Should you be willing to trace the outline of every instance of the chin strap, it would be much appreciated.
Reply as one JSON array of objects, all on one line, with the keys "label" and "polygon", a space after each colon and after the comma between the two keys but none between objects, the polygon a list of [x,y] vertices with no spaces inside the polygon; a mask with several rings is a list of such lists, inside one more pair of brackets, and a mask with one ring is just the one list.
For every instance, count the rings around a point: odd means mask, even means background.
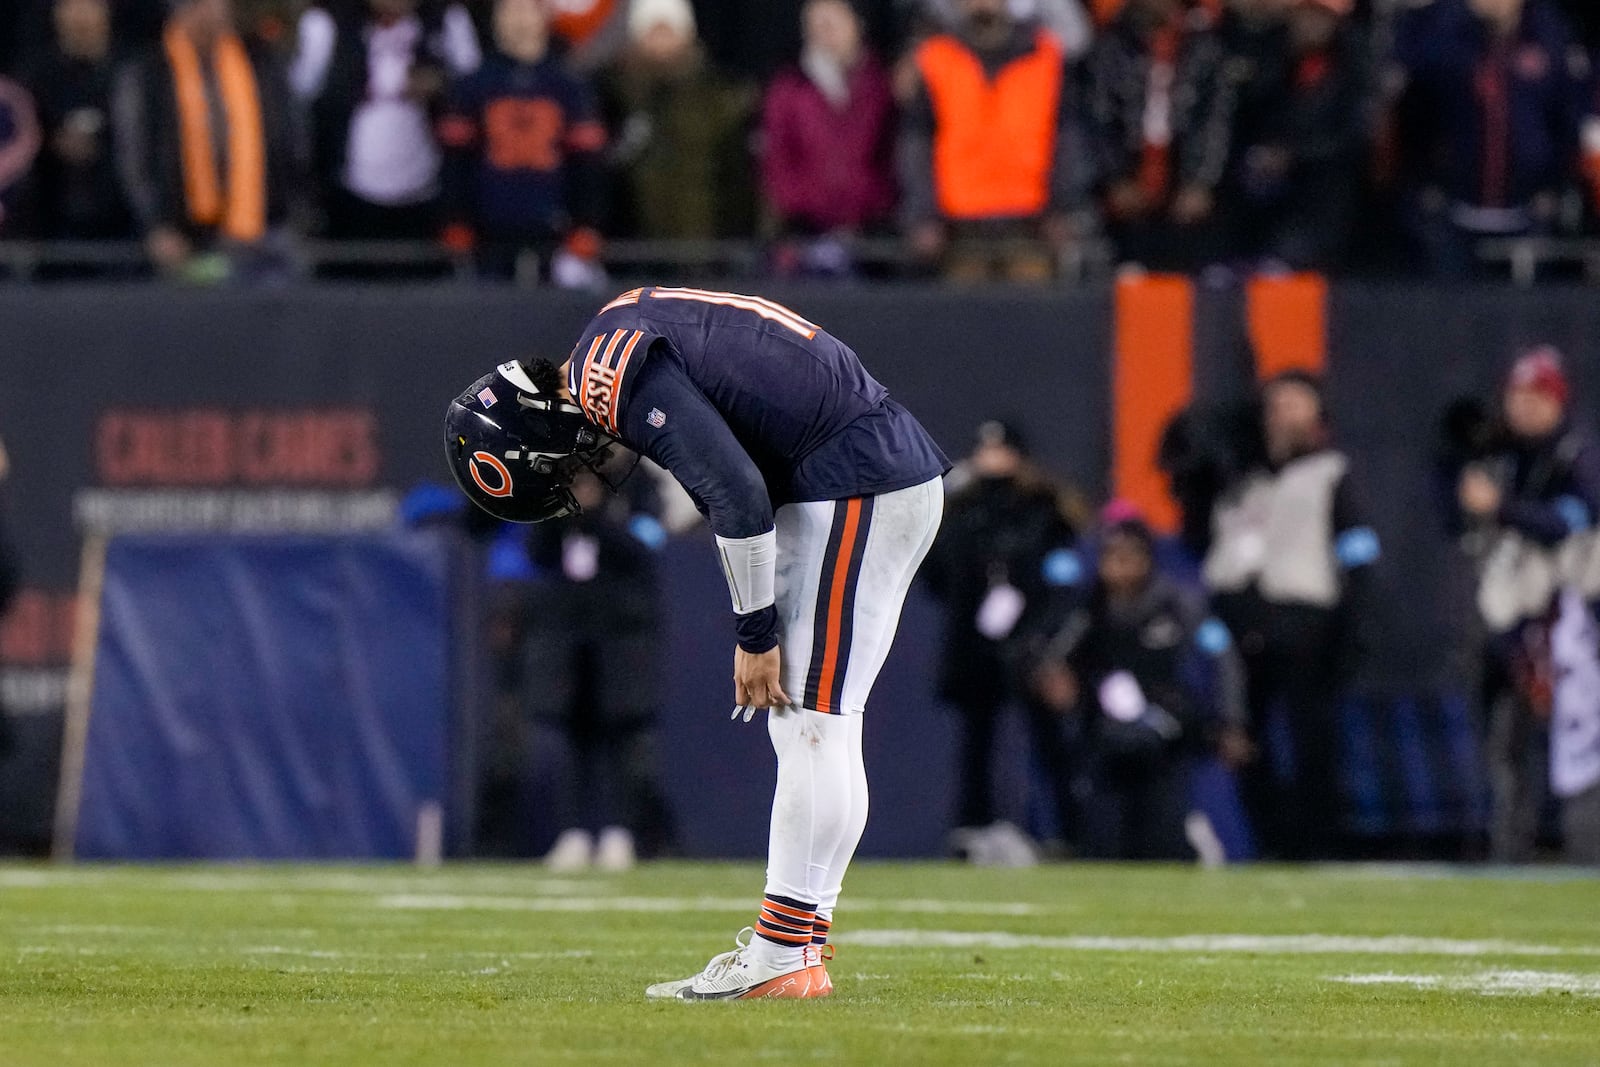
[{"label": "chin strap", "polygon": [[[620,494],[622,488],[638,467],[642,456],[628,449],[615,438],[600,432],[601,443],[595,448],[581,453],[574,453],[572,459],[594,476],[613,494]],[[608,472],[606,466],[619,449],[632,457],[623,471],[618,476]],[[575,513],[581,512],[580,507]]]}]

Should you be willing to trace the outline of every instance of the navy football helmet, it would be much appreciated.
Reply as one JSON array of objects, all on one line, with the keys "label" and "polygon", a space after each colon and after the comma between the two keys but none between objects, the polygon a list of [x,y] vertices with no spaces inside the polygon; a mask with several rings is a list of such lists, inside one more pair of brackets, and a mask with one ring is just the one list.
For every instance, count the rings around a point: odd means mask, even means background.
[{"label": "navy football helmet", "polygon": [[496,518],[517,523],[534,523],[579,513],[580,508],[568,485],[580,468],[593,469],[605,459],[611,440],[586,419],[581,409],[560,394],[558,373],[545,361],[529,367],[511,360],[472,384],[450,403],[446,416],[446,454],[455,480],[473,503]]}]

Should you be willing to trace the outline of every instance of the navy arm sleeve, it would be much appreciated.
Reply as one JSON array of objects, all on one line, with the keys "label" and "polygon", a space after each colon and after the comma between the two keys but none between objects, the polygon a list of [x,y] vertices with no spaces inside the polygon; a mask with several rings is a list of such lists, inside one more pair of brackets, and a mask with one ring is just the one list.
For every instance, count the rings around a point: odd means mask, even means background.
[{"label": "navy arm sleeve", "polygon": [[[774,512],[763,476],[724,420],[669,352],[653,351],[633,375],[621,417],[623,438],[672,474],[693,499],[718,537],[738,540],[766,534],[774,529]],[[768,651],[777,644],[777,612],[773,605],[736,617],[739,645],[752,654]]]}]

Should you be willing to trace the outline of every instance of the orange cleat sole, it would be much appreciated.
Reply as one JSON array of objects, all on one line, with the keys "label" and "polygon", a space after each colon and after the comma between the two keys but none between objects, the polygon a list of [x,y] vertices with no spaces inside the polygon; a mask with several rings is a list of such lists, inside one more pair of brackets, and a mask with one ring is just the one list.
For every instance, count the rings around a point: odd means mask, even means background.
[{"label": "orange cleat sole", "polygon": [[811,968],[807,968],[767,981],[750,989],[731,999],[805,999],[817,995],[812,992]]}]

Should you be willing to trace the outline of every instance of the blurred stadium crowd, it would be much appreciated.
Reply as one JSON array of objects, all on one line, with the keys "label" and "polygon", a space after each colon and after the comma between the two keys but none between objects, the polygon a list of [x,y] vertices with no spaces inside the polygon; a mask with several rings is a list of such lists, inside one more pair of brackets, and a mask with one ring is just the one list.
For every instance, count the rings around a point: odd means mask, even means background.
[{"label": "blurred stadium crowd", "polygon": [[[400,238],[437,247],[485,275],[592,287],[628,240],[669,242],[626,258],[639,268],[715,261],[704,242],[740,241],[742,274],[835,275],[916,273],[1035,282],[1121,263],[1188,272],[1216,265],[1464,276],[1479,271],[1483,240],[1592,234],[1600,204],[1600,16],[1587,0],[800,0],[753,5],[724,0],[38,0],[11,0],[0,16],[0,239],[139,242],[157,268],[195,278],[286,270],[290,234],[352,243]],[[380,255],[357,273],[404,272]]]}]

